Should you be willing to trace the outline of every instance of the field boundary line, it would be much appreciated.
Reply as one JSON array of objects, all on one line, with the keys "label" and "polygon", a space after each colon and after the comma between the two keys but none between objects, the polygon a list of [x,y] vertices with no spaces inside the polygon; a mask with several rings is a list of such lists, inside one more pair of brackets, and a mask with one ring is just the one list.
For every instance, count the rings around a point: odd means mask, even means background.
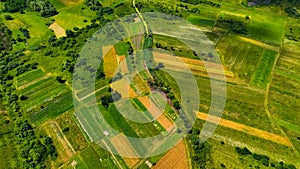
[{"label": "field boundary line", "polygon": [[[123,169],[123,168],[119,162],[110,148],[104,140],[102,138],[102,141],[110,153],[114,159],[114,160],[118,165],[121,169]],[[99,139],[99,141],[100,141],[100,140]]]},{"label": "field boundary line", "polygon": [[[71,150],[72,156],[75,154],[76,154],[76,152],[68,140],[65,135],[62,131],[60,127],[56,121],[52,121],[51,123],[50,121],[50,124],[52,128],[57,136],[58,137],[59,137],[58,133],[59,134],[61,135],[61,138],[57,138],[59,139],[62,145],[65,145],[61,142],[64,141],[66,143],[67,147]],[[62,147],[66,148],[65,146]],[[56,129],[53,128],[55,127]]]},{"label": "field boundary line", "polygon": [[288,138],[284,137],[268,132],[253,127],[247,126],[243,124],[238,123],[228,120],[221,118],[197,111],[196,114],[198,119],[199,119],[210,122],[229,128],[246,133],[250,135],[262,138],[266,140],[272,141],[277,143],[291,147],[292,147],[292,145]]}]

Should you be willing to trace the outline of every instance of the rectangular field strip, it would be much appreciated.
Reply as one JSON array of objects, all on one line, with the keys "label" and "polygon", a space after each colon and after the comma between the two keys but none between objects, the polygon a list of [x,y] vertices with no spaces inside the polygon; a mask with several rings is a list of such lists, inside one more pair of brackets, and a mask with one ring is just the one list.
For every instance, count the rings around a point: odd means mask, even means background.
[{"label": "rectangular field strip", "polygon": [[26,83],[30,82],[43,76],[46,75],[41,69],[35,69],[37,70],[33,70],[29,72],[27,72],[17,77],[17,86],[19,87],[25,84]]}]

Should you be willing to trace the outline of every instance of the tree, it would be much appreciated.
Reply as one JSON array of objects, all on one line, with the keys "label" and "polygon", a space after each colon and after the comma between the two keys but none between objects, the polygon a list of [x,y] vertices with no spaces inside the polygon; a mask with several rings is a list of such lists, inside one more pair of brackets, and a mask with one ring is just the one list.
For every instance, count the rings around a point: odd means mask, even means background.
[{"label": "tree", "polygon": [[74,37],[74,32],[72,30],[68,29],[66,29],[66,34],[68,38],[70,38]]},{"label": "tree", "polygon": [[7,20],[13,20],[14,18],[10,15],[4,15],[4,18]]},{"label": "tree", "polygon": [[25,28],[21,28],[19,29],[27,39],[30,39],[29,31]]}]

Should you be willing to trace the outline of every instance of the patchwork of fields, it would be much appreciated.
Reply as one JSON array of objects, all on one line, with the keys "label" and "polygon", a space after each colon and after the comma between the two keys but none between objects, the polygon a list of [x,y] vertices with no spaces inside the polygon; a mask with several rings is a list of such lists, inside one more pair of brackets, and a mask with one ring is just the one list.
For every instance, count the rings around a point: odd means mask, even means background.
[{"label": "patchwork of fields", "polygon": [[[136,2],[141,10],[154,9],[175,10],[183,17],[201,29],[212,42],[223,64],[214,63],[215,54],[207,53],[195,54],[187,45],[174,38],[163,35],[152,34],[148,37],[143,34],[126,39],[113,46],[109,44],[102,47],[104,77],[96,78],[94,87],[87,87],[72,92],[70,81],[74,67],[71,62],[77,57],[75,49],[80,48],[82,37],[67,37],[66,31],[83,28],[94,23],[103,23],[92,19],[103,15],[105,22],[125,14],[131,10],[122,11],[128,7],[123,4],[132,5],[126,1],[100,0],[103,10],[108,13],[98,13],[85,4],[83,0],[49,0],[59,13],[49,18],[43,18],[27,10],[25,14],[12,13],[13,20],[1,20],[12,32],[13,39],[24,38],[19,28],[28,28],[31,37],[24,42],[14,44],[14,51],[24,49],[24,56],[19,62],[38,62],[37,68],[12,78],[18,95],[17,99],[26,119],[30,121],[39,134],[51,136],[58,155],[56,159],[46,159],[51,168],[73,169],[114,168],[135,168],[150,169],[177,168],[184,169],[191,168],[192,161],[198,158],[192,155],[191,144],[197,141],[184,138],[171,149],[162,154],[151,157],[139,157],[147,151],[156,152],[165,145],[159,142],[135,144],[134,138],[147,138],[161,135],[171,138],[171,134],[178,134],[182,132],[174,121],[184,119],[175,108],[174,100],[183,101],[181,89],[177,82],[186,82],[186,74],[190,71],[198,86],[198,91],[192,91],[195,95],[189,96],[189,100],[199,100],[199,110],[195,110],[197,118],[192,129],[187,127],[189,135],[196,129],[201,130],[205,122],[218,125],[213,135],[207,141],[212,147],[209,166],[213,168],[235,168],[243,164],[242,168],[269,168],[282,161],[300,168],[300,112],[300,47],[297,42],[286,39],[285,32],[292,32],[287,26],[296,22],[278,11],[279,7],[266,8],[268,7],[251,8],[244,5],[245,1],[235,2],[224,0],[218,8],[203,2],[195,5],[178,1],[153,2],[143,0]],[[226,104],[221,118],[208,115],[212,101],[212,82],[222,80],[224,70],[226,81]],[[268,166],[250,156],[242,156],[236,152],[236,147],[247,147],[252,153],[268,155]],[[124,22],[129,34],[143,31],[144,26],[137,14],[133,20]],[[55,37],[59,40],[66,38],[66,43],[74,43],[72,47],[65,45],[61,48],[52,50],[52,46],[42,46]],[[9,148],[10,143],[5,131],[1,131],[0,136],[6,141],[0,142],[0,147],[8,151],[16,151]],[[5,118],[1,119],[1,124],[13,120],[6,117],[7,112],[0,110],[0,115],[5,114]],[[154,48],[143,53],[142,49],[152,44]],[[214,79],[208,77],[207,66],[212,72]],[[151,86],[151,82],[160,87],[159,89]],[[236,24],[241,27],[236,30],[232,26]],[[219,1],[212,0],[207,2],[219,3]],[[216,97],[222,97],[221,93],[217,93]],[[48,51],[52,56],[45,56]],[[88,35],[93,33],[84,30]],[[66,50],[59,54],[58,50],[62,50]],[[167,4],[169,8],[162,8]],[[67,73],[66,66],[70,68]],[[102,104],[107,101],[108,105]]]}]

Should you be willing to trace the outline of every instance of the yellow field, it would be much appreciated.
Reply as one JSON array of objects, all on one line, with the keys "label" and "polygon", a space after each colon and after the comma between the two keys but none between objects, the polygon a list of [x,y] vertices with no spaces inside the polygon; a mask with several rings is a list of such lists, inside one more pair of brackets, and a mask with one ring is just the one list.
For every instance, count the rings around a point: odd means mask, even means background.
[{"label": "yellow field", "polygon": [[124,135],[122,132],[121,134],[120,134],[116,136],[111,139],[111,142],[115,148],[120,154],[130,169],[131,168],[133,167],[141,160],[137,158],[128,158],[131,156],[135,156],[137,157],[138,155],[134,148],[132,147],[130,143]]},{"label": "yellow field", "polygon": [[137,95],[134,91],[129,85],[127,81],[124,79],[120,79],[122,80],[119,80],[110,84],[111,88],[116,91],[118,91],[121,95],[123,100],[125,98],[130,98],[138,96]]},{"label": "yellow field", "polygon": [[197,112],[197,118],[211,122],[225,127],[233,129],[239,131],[258,137],[275,142],[281,144],[288,146],[292,146],[292,145],[288,139],[279,135],[278,135],[268,132],[258,129],[248,126],[238,123],[220,118],[220,122],[219,119],[219,118],[215,116],[209,116],[209,118],[208,119],[208,114],[199,112]]},{"label": "yellow field", "polygon": [[53,30],[57,38],[59,38],[65,36],[66,36],[65,30],[59,25],[55,22],[48,27]]},{"label": "yellow field", "polygon": [[176,57],[166,54],[163,53],[153,52],[154,58],[156,63],[162,62],[165,66],[167,66],[173,70],[183,72],[181,71],[186,71],[187,73],[187,69],[191,69],[192,73],[199,76],[208,77],[207,68],[209,68],[210,72],[213,76],[213,78],[220,79],[222,79],[223,75],[223,71],[227,81],[234,82],[238,82],[238,80],[233,76],[235,75],[231,72],[226,70],[226,69],[223,65],[204,61],[181,57]]},{"label": "yellow field", "polygon": [[182,140],[174,147],[167,152],[163,157],[153,168],[154,169],[189,169],[188,160],[186,149],[185,145],[183,140]]},{"label": "yellow field", "polygon": [[259,41],[244,37],[240,36],[238,37],[242,40],[258,46],[264,48],[269,49],[274,51],[279,52],[280,48],[278,47],[267,44],[264,43]]},{"label": "yellow field", "polygon": [[142,95],[145,95],[150,93],[150,90],[147,84],[142,78],[139,74],[136,74],[133,78],[133,83],[134,85],[137,89]]},{"label": "yellow field", "polygon": [[112,78],[118,67],[118,64],[115,49],[113,46],[106,46],[102,48],[103,50],[103,57],[104,55],[103,62],[104,72],[106,76],[106,78]]},{"label": "yellow field", "polygon": [[61,0],[62,3],[68,6],[68,5],[72,5],[76,4],[81,3],[84,1],[82,0]]}]

